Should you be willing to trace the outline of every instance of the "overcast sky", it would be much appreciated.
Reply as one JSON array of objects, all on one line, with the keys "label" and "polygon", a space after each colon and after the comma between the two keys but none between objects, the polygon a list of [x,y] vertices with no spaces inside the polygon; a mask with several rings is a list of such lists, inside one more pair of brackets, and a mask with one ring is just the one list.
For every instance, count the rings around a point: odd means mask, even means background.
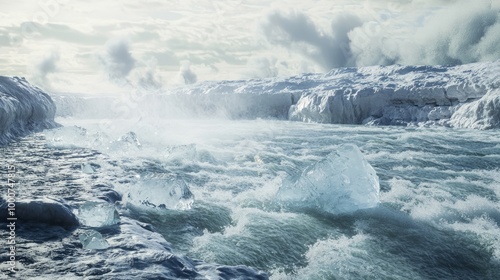
[{"label": "overcast sky", "polygon": [[94,93],[125,90],[131,87],[157,90],[181,84],[189,84],[207,80],[242,79],[292,75],[304,72],[326,72],[334,67],[352,66],[402,64],[457,64],[500,59],[500,0],[457,1],[449,0],[402,0],[396,1],[368,0],[309,0],[270,1],[258,0],[222,0],[216,1],[196,0],[133,0],[114,1],[100,0],[73,1],[67,0],[0,0],[0,75],[22,76],[50,91]]}]

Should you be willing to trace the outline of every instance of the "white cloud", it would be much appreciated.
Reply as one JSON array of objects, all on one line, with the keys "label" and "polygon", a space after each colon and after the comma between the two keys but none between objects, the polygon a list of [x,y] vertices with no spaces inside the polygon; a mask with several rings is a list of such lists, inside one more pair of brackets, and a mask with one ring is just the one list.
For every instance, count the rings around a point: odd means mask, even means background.
[{"label": "white cloud", "polygon": [[58,71],[57,63],[58,63],[60,59],[60,53],[56,50],[52,50],[46,54],[31,67],[33,67],[32,72],[33,83],[34,83],[40,86],[50,88],[51,86],[47,78],[47,75]]},{"label": "white cloud", "polygon": [[[423,4],[420,0],[406,1],[406,7],[389,3],[385,8],[377,1],[369,1],[371,8],[363,17],[344,13],[333,16],[331,30],[322,31],[307,14],[297,12],[288,14],[274,13],[269,15],[263,26],[266,39],[272,44],[281,46],[298,53],[322,66],[324,70],[342,66],[388,65],[396,63],[405,64],[441,64],[452,65],[482,61],[500,59],[500,50],[497,46],[500,42],[500,8],[491,5],[491,1],[427,1],[422,10],[412,11],[407,7]],[[376,6],[372,5],[378,5],[379,11],[373,10]]]},{"label": "white cloud", "polygon": [[136,71],[134,79],[137,87],[142,90],[151,91],[159,91],[163,89],[164,85],[164,81],[162,77],[157,68],[157,61],[153,60],[148,61],[146,66],[141,68]]},{"label": "white cloud", "polygon": [[349,32],[362,24],[361,20],[356,15],[345,13],[335,16],[331,24],[331,31],[327,34],[320,30],[306,14],[295,12],[286,15],[279,12],[274,12],[267,17],[267,21],[263,25],[263,31],[268,41],[274,44],[278,44],[298,51],[315,62],[320,65],[326,70],[333,68],[347,65],[351,56],[350,49],[350,41],[348,37]]},{"label": "white cloud", "polygon": [[[116,81],[123,85],[165,87],[166,82],[173,85],[180,74],[183,83],[204,80],[233,79],[297,74],[306,71],[329,71],[332,67],[399,63],[404,64],[453,64],[500,59],[500,22],[499,17],[500,1],[431,0],[323,0],[309,1],[287,0],[266,1],[262,0],[229,0],[211,1],[175,0],[169,1],[147,0],[139,2],[132,0],[114,1],[90,0],[83,2],[56,0],[58,7],[46,7],[28,0],[20,0],[9,4],[9,12],[0,17],[0,75],[35,75],[40,81],[49,82],[55,87],[66,81],[68,88],[84,91],[103,91],[117,88]],[[47,58],[45,64],[29,57],[40,57],[40,49],[49,49],[58,47],[61,60]],[[28,24],[37,32],[25,37],[21,27]],[[153,68],[145,62],[154,57],[158,63]],[[112,40],[102,49],[108,38],[127,38],[127,40]],[[183,59],[190,62],[188,67],[182,65]],[[109,78],[112,82],[106,85],[101,82]],[[101,53],[95,60],[96,50]],[[84,82],[74,77],[84,77]]]},{"label": "white cloud", "polygon": [[104,53],[99,56],[100,61],[110,80],[119,82],[125,80],[130,72],[135,67],[136,61],[132,56],[130,49],[129,43],[125,40],[121,39],[112,39],[106,43],[106,49]]},{"label": "white cloud", "polygon": [[179,72],[179,76],[184,84],[189,85],[187,84],[192,84],[197,82],[197,76],[191,69],[191,65],[189,61],[183,61],[181,64],[181,66]]}]

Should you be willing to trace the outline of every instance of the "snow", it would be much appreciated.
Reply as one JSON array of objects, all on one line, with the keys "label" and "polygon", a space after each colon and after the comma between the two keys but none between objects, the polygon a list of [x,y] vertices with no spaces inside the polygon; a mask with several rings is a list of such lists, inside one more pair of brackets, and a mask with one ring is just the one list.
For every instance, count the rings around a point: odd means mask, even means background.
[{"label": "snow", "polygon": [[40,89],[28,83],[24,78],[0,76],[0,144],[4,144],[15,137],[21,136],[33,131],[38,131],[47,128],[55,127],[54,117],[56,109],[55,105],[50,96]]},{"label": "snow", "polygon": [[118,224],[120,220],[119,215],[114,205],[106,202],[101,202],[89,201],[80,206],[76,212],[81,224],[85,226],[94,227],[103,227]]},{"label": "snow", "polygon": [[[308,122],[350,124],[389,125],[432,124],[463,127],[468,122],[481,122],[481,120],[468,120],[468,118],[480,118],[491,113],[477,114],[473,112],[469,114],[458,113],[454,116],[458,109],[481,98],[490,91],[500,87],[500,61],[451,66],[377,66],[354,68],[337,68],[326,74],[305,74],[284,78],[204,82],[183,87],[170,89],[162,93],[131,93],[118,98],[110,96],[85,96],[79,97],[66,94],[59,94],[54,97],[59,109],[58,116],[74,116],[82,118],[124,118],[139,119],[144,117],[155,118],[200,118],[211,117],[237,119],[274,118]],[[492,128],[496,125],[468,126],[476,128]],[[470,110],[480,109],[473,106]],[[483,109],[489,111],[492,106]]]},{"label": "snow", "polygon": [[140,177],[137,182],[129,187],[128,192],[123,196],[127,198],[127,203],[138,206],[143,206],[155,208],[166,209],[185,210],[190,209],[194,201],[194,196],[183,179],[177,176],[168,174],[148,174]]},{"label": "snow", "polygon": [[357,146],[353,144],[345,144],[340,146],[337,150],[331,153],[323,160],[306,168],[298,178],[294,181],[284,183],[280,188],[276,197],[286,205],[297,206],[303,208],[316,208],[320,210],[334,214],[353,212],[360,209],[371,208],[376,207],[379,202],[379,193],[380,189],[378,176],[373,168],[366,160]]}]

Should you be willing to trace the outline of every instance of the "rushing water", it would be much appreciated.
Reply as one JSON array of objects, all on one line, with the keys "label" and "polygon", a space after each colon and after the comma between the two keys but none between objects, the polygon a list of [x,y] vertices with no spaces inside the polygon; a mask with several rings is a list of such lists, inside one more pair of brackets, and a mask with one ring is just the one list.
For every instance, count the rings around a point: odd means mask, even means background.
[{"label": "rushing water", "polygon": [[[500,273],[500,132],[424,128],[344,126],[257,120],[252,121],[196,120],[127,123],[59,119],[65,128],[45,132],[47,144],[51,147],[72,146],[96,149],[116,160],[125,173],[115,174],[96,159],[93,163],[103,165],[99,172],[108,172],[107,177],[116,179],[115,188],[122,192],[131,182],[120,177],[148,172],[176,174],[184,179],[196,198],[191,210],[173,210],[126,206],[122,214],[153,225],[172,245],[175,251],[209,262],[232,265],[248,265],[268,272],[272,279],[498,279]],[[356,144],[380,177],[380,207],[339,215],[326,214],[313,209],[284,207],[274,198],[278,188],[291,177],[298,176],[303,169],[320,160],[344,143]],[[126,146],[113,140],[132,130],[137,141],[129,141]],[[75,128],[74,124],[86,129]]]}]

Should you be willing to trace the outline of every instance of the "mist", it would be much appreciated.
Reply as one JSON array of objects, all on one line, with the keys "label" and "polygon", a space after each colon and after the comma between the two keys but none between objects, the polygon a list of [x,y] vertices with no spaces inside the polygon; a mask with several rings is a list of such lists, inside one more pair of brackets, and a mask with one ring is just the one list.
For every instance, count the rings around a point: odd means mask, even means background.
[{"label": "mist", "polygon": [[107,42],[105,52],[98,57],[110,80],[121,80],[125,79],[135,66],[136,60],[132,56],[130,51],[130,47],[128,42],[124,40],[111,40]]},{"label": "mist", "polygon": [[58,71],[58,67],[57,65],[60,59],[60,55],[58,51],[53,50],[43,56],[40,60],[33,65],[32,76],[34,83],[49,88],[51,87],[47,77],[49,74],[54,73]]},{"label": "mist", "polygon": [[[306,13],[296,11],[287,13],[281,12],[274,12],[268,15],[261,27],[265,38],[271,45],[282,47],[292,52],[297,53],[316,64],[326,71],[338,67],[402,64],[407,65],[455,65],[500,59],[500,49],[496,46],[500,45],[500,8],[489,1],[445,1],[445,4],[431,10],[421,9],[417,12],[409,9],[418,2],[410,1],[400,7],[399,13],[381,13],[370,10],[371,14],[356,14],[347,12],[338,14],[332,18],[330,29],[323,29]],[[443,1],[430,1],[427,5],[443,3]]]}]

